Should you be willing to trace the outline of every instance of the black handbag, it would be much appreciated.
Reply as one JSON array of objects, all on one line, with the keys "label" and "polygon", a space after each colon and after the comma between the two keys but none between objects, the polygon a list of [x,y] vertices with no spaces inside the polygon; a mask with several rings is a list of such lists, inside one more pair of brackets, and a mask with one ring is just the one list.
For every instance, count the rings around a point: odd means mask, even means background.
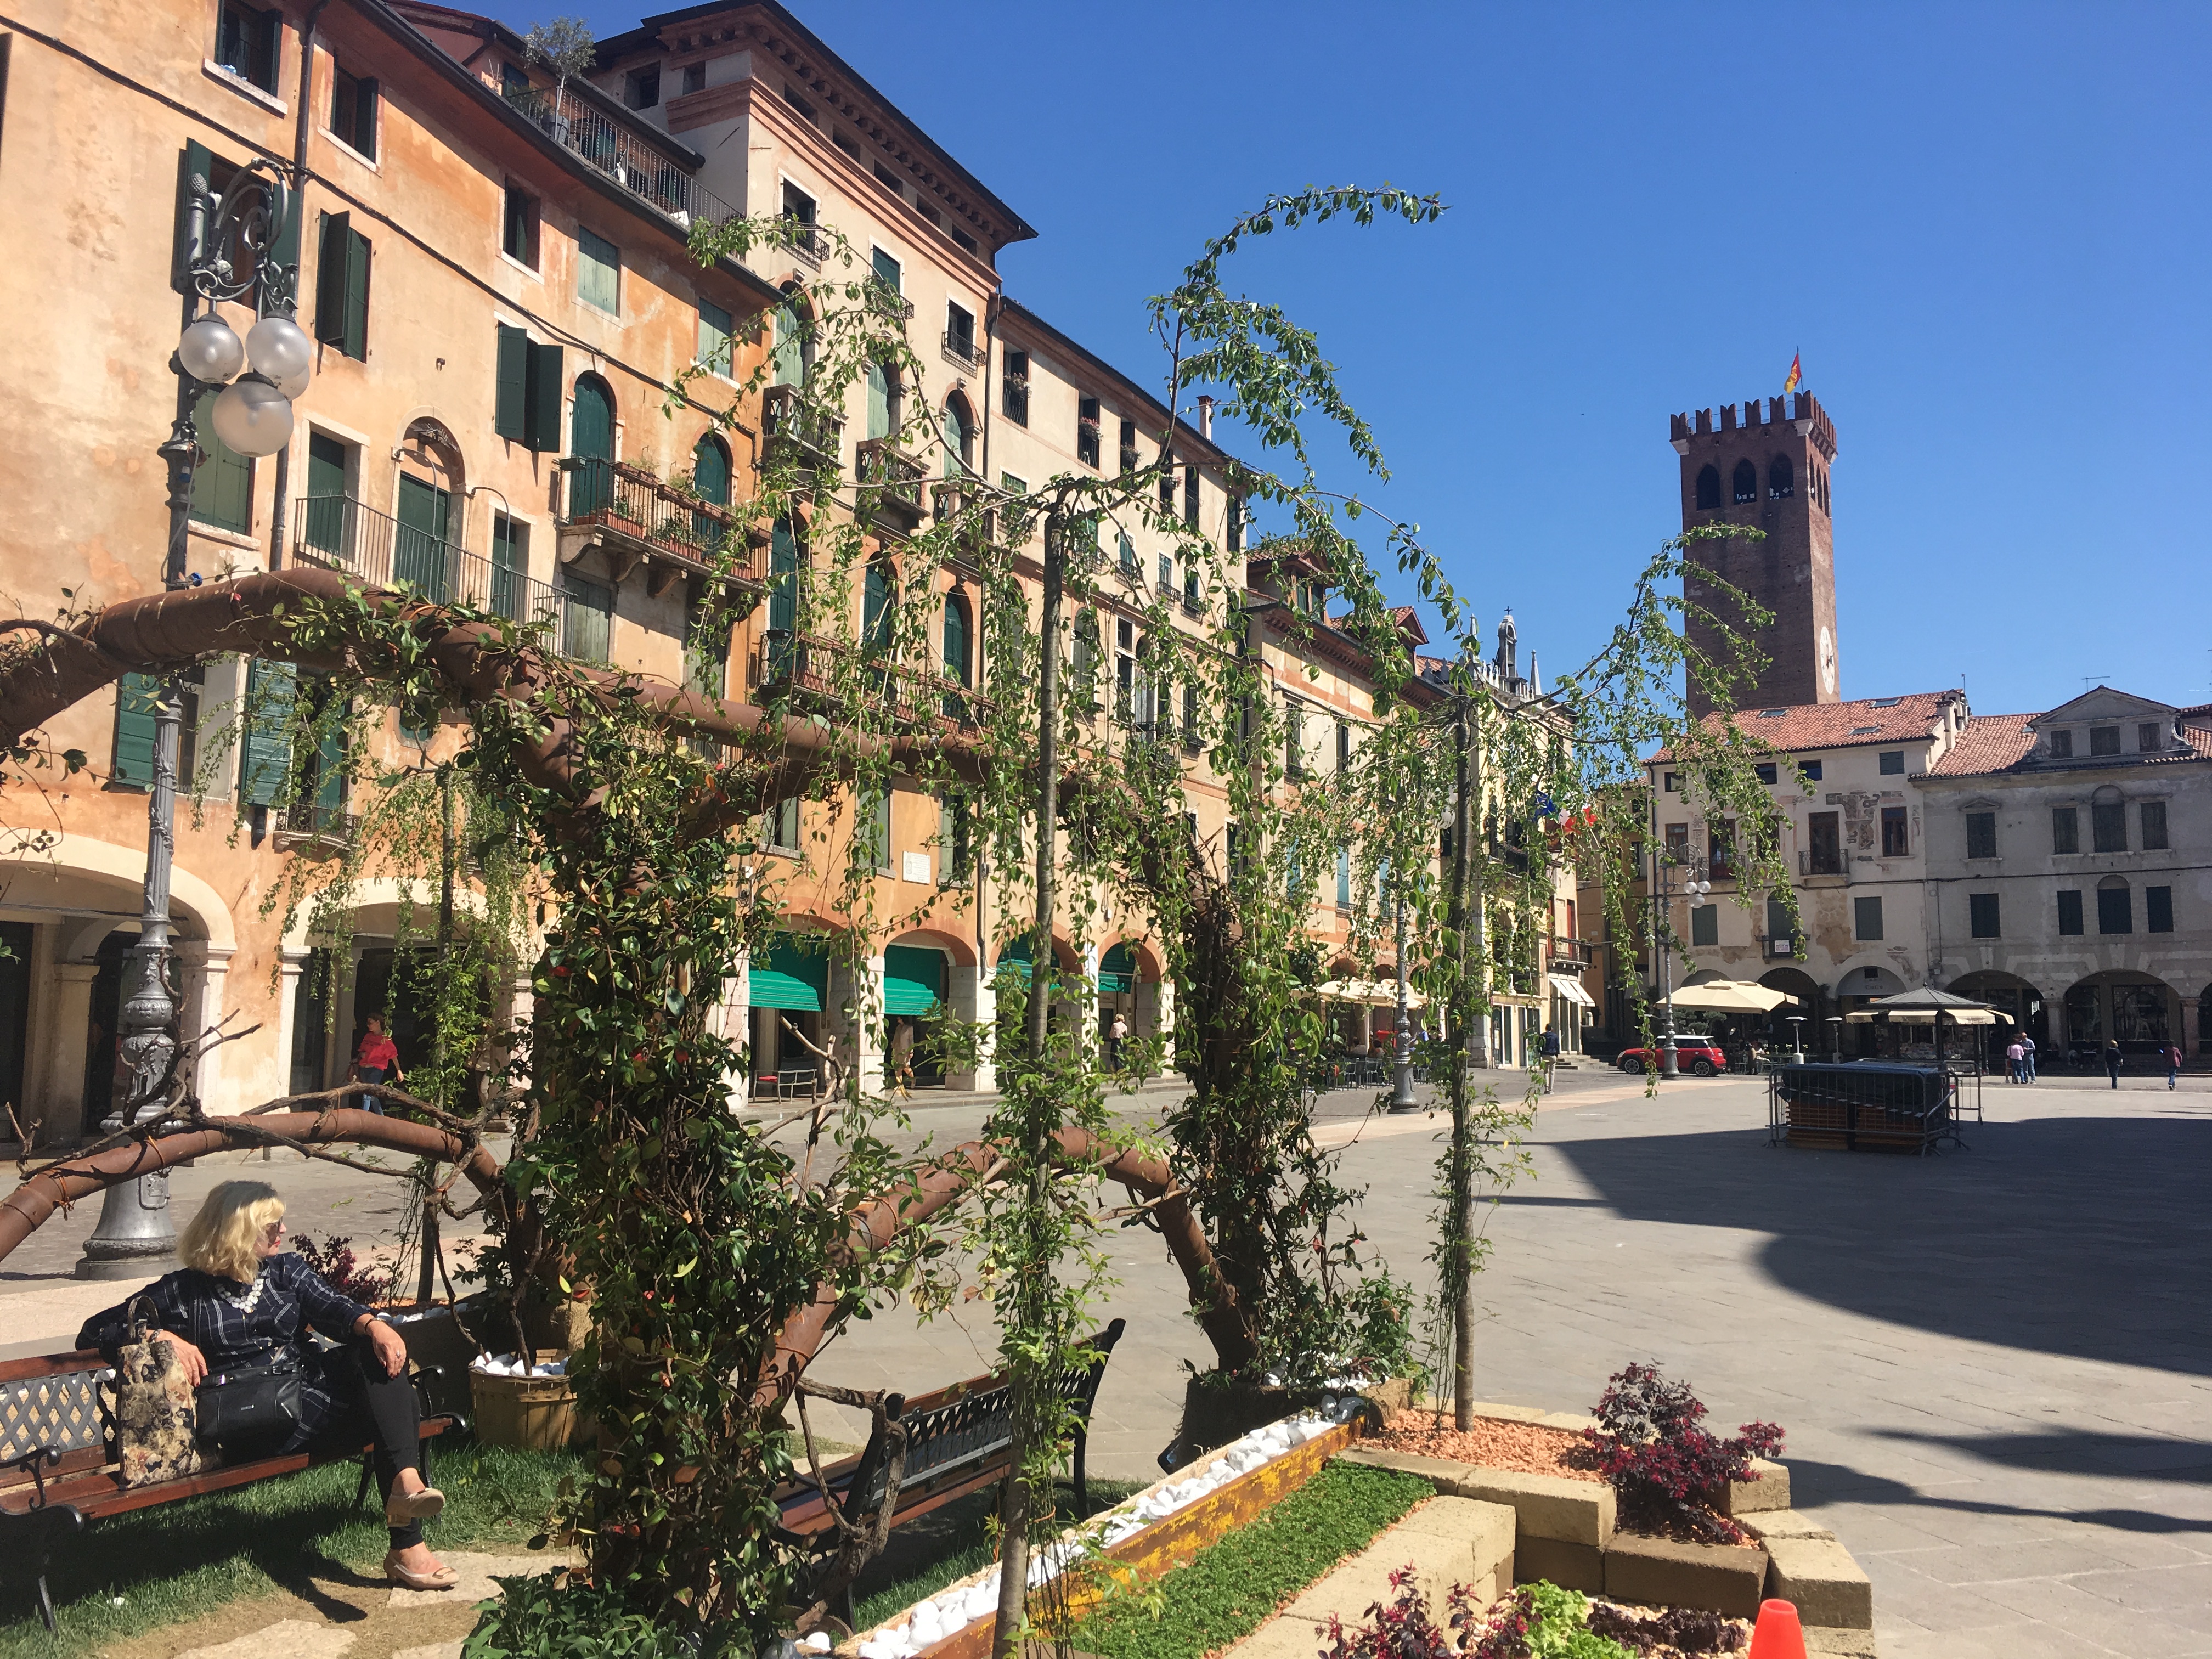
[{"label": "black handbag", "polygon": [[233,1455],[261,1455],[275,1451],[291,1437],[301,1420],[303,1371],[289,1355],[264,1364],[234,1366],[220,1373],[210,1373],[196,1390],[197,1419],[199,1437]]}]

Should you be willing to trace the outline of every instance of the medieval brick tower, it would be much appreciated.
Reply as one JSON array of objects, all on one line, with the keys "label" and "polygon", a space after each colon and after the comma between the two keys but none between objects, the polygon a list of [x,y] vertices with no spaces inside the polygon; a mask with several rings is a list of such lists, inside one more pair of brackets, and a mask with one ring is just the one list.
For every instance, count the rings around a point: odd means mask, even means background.
[{"label": "medieval brick tower", "polygon": [[[1717,428],[1713,410],[1671,416],[1671,439],[1680,460],[1683,526],[1727,524],[1763,531],[1764,539],[1741,538],[1692,548],[1692,557],[1773,614],[1755,640],[1769,662],[1753,687],[1738,691],[1740,707],[1756,708],[1836,702],[1839,689],[1828,471],[1837,448],[1833,426],[1814,398],[1801,392],[1790,397],[1721,407]],[[1686,629],[1691,644],[1717,655],[1723,646],[1715,625],[1693,614]],[[1687,599],[1726,616],[1711,592],[1692,578],[1686,586]],[[1703,715],[1710,704],[1692,688],[1692,712]]]}]

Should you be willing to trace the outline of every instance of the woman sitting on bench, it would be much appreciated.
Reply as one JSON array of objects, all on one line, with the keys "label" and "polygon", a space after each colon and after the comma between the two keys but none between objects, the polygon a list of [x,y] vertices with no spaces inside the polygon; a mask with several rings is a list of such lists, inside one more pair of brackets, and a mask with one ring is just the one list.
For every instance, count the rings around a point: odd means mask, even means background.
[{"label": "woman sitting on bench", "polygon": [[[284,1249],[283,1202],[272,1187],[253,1181],[230,1181],[215,1186],[180,1237],[178,1255],[188,1265],[85,1323],[76,1346],[112,1354],[130,1339],[131,1308],[150,1305],[155,1339],[169,1342],[195,1389],[213,1373],[297,1370],[298,1414],[288,1434],[253,1446],[258,1455],[281,1455],[302,1451],[355,1453],[370,1442],[392,1544],[384,1565],[390,1583],[414,1589],[450,1589],[458,1578],[423,1542],[422,1522],[441,1512],[445,1499],[420,1474],[419,1401],[405,1374],[407,1352],[400,1336],[370,1310],[337,1293],[296,1255]],[[307,1326],[348,1346],[324,1351],[306,1341]]]}]

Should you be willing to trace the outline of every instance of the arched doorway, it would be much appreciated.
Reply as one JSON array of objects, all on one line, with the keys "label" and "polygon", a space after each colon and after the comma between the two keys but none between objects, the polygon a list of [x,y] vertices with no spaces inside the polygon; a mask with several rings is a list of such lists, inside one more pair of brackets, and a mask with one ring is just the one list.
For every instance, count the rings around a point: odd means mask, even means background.
[{"label": "arched doorway", "polygon": [[580,520],[605,510],[611,502],[616,406],[611,389],[596,375],[584,374],[575,381],[572,407],[570,455],[584,464],[569,473],[569,518]]},{"label": "arched doorway", "polygon": [[884,1006],[886,1025],[884,1038],[886,1085],[903,1081],[897,1073],[910,1073],[913,1087],[941,1087],[945,1083],[940,1056],[932,1053],[927,1041],[928,1024],[945,1014],[949,1002],[949,965],[946,952],[934,945],[893,944],[885,946]]},{"label": "arched doorway", "polygon": [[823,1082],[822,1059],[815,1048],[826,1048],[823,1020],[829,1000],[829,940],[827,935],[778,931],[750,963],[747,978],[754,1095],[785,1097],[813,1094]]},{"label": "arched doorway", "polygon": [[1877,963],[1863,963],[1848,968],[1838,978],[1832,1000],[1834,1005],[1823,1017],[1837,1035],[1837,1049],[1841,1056],[1870,1057],[1890,1052],[1881,1021],[1850,1022],[1847,1016],[1881,998],[1903,993],[1908,987],[1893,969]]},{"label": "arched doorway", "polygon": [[[1797,999],[1797,1003],[1779,1005],[1766,1016],[1766,1039],[1771,1048],[1795,1053],[1800,1042],[1808,1059],[1826,1054],[1830,1033],[1826,1022],[1828,1000],[1821,986],[1804,969],[1792,966],[1772,968],[1761,975],[1759,984]],[[1799,1023],[1791,1024],[1793,1016]]]},{"label": "arched doorway", "polygon": [[441,603],[453,597],[458,569],[453,556],[458,527],[453,521],[453,502],[465,489],[458,445],[441,422],[425,418],[410,423],[401,447],[390,580]]},{"label": "arched doorway", "polygon": [[2171,988],[2155,976],[2133,970],[2111,969],[2089,975],[2069,988],[2063,1000],[2069,1055],[2091,1060],[2107,1041],[2118,1042],[2124,1054],[2154,1054],[2178,1040],[2181,1030],[2179,1000]]}]

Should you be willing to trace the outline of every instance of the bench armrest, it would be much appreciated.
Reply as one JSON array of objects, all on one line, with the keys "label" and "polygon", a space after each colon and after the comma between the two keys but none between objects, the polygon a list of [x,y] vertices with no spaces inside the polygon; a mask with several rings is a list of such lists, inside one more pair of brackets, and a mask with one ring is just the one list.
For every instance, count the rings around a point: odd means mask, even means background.
[{"label": "bench armrest", "polygon": [[0,1462],[0,1470],[24,1472],[29,1474],[33,1487],[33,1496],[26,1510],[37,1510],[46,1508],[45,1469],[58,1464],[62,1454],[58,1449],[40,1445],[14,1458]]}]

